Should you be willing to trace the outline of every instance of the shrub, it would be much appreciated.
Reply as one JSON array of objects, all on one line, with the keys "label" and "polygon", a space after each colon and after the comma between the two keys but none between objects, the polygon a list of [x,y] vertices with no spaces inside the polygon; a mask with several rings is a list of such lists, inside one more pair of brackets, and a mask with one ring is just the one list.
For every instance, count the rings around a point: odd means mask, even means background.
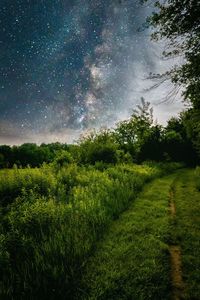
[{"label": "shrub", "polygon": [[116,163],[117,161],[117,154],[115,145],[109,143],[105,144],[103,144],[95,142],[91,142],[87,144],[87,148],[86,145],[80,146],[83,147],[82,152],[82,161],[89,164],[95,164],[96,162],[111,163]]},{"label": "shrub", "polygon": [[67,151],[65,150],[61,150],[63,151],[58,152],[55,159],[54,160],[54,165],[59,166],[57,167],[62,167],[67,165],[73,162],[73,158],[71,154]]}]

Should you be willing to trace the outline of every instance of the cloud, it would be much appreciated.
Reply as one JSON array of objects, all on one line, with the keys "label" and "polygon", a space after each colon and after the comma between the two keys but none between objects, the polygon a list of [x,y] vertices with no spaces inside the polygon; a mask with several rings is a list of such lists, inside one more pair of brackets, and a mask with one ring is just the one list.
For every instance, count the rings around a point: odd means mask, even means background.
[{"label": "cloud", "polygon": [[[154,82],[146,79],[150,72],[155,73],[164,72],[173,62],[164,62],[160,57],[165,45],[153,43],[150,39],[150,30],[144,26],[146,18],[152,11],[152,7],[139,5],[139,1],[125,0],[127,1],[99,0],[94,1],[86,0],[78,0],[74,1],[62,1],[63,11],[57,11],[57,20],[52,14],[51,18],[57,29],[47,36],[41,33],[33,47],[38,46],[39,54],[33,56],[29,70],[25,75],[26,83],[22,84],[5,95],[4,108],[0,113],[3,119],[7,118],[7,122],[1,121],[0,142],[15,143],[30,141],[41,142],[56,141],[72,141],[81,131],[95,127],[112,126],[116,122],[125,118],[129,117],[134,107],[139,103],[142,96],[154,106],[155,117],[163,124],[168,118],[182,109],[183,105],[179,100],[159,104],[173,87],[171,83],[167,82],[155,89],[150,89]],[[176,99],[181,99],[180,91]],[[19,69],[17,73],[22,74],[23,70]],[[16,79],[16,85],[22,82]],[[24,60],[19,66],[23,66]]]},{"label": "cloud", "polygon": [[[94,55],[88,55],[85,59],[85,63],[84,67],[89,70],[90,78],[89,90],[86,94],[84,99],[87,110],[86,110],[84,119],[91,120],[93,125],[95,120],[95,126],[106,125],[111,126],[118,120],[126,118],[130,115],[132,109],[139,103],[142,96],[154,106],[155,117],[163,124],[174,114],[177,114],[183,107],[181,100],[181,90],[176,96],[175,100],[162,103],[174,86],[168,81],[154,89],[150,88],[156,83],[148,79],[149,73],[162,73],[169,69],[176,61],[165,61],[161,59],[164,44],[152,42],[150,38],[151,31],[144,27],[145,17],[151,13],[152,8],[148,7],[140,7],[127,0],[122,6],[119,2],[111,2],[109,1],[107,5],[107,18],[108,20],[102,29],[100,42],[94,49]],[[89,121],[86,126],[91,126]]]},{"label": "cloud", "polygon": [[51,143],[59,141],[59,142],[64,143],[72,143],[76,141],[79,137],[82,131],[77,129],[71,129],[67,128],[61,129],[57,129],[53,131],[50,131],[47,129],[36,132],[13,123],[5,121],[1,122],[0,123],[0,144],[16,145],[24,143],[35,143],[40,144],[45,142],[46,143]]}]

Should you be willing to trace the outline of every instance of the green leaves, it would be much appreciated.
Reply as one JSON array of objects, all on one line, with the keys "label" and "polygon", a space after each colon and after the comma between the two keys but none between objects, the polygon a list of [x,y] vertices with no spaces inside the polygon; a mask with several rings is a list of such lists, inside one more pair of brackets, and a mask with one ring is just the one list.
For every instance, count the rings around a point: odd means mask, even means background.
[{"label": "green leaves", "polygon": [[0,236],[0,266],[4,276],[1,280],[1,298],[8,294],[10,298],[20,295],[20,299],[27,299],[35,297],[39,299],[43,299],[48,297],[53,299],[55,295],[62,299],[70,298],[77,286],[82,268],[86,263],[96,244],[112,220],[118,218],[121,212],[125,210],[147,181],[162,174],[162,168],[156,165],[146,166],[138,166],[132,164],[109,166],[103,171],[97,170],[95,166],[85,166],[79,167],[74,164],[69,164],[56,171],[51,167],[44,169],[21,169],[1,171],[0,190],[2,199],[8,192],[11,202],[1,211]]},{"label": "green leaves", "polygon": [[149,19],[150,25],[154,26],[155,30],[152,36],[156,40],[167,38],[167,51],[162,52],[165,57],[172,58],[178,56],[183,58],[183,63],[173,67],[170,71],[172,81],[177,84],[182,85],[184,90],[185,99],[190,99],[195,108],[200,101],[200,76],[199,64],[200,56],[199,40],[200,38],[200,21],[199,17],[200,13],[200,5],[199,1],[195,0],[192,1],[188,0],[181,1],[177,0],[169,0],[165,1],[159,1],[155,2],[156,10]]}]

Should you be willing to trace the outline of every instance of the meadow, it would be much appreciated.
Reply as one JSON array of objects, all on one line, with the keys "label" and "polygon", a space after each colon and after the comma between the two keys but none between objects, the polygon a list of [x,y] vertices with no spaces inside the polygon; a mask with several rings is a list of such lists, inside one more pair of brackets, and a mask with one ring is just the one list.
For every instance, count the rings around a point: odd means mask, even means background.
[{"label": "meadow", "polygon": [[[87,16],[87,22],[83,22],[81,15],[79,25],[88,24],[89,14],[94,18],[89,27],[98,25],[98,30],[91,33],[96,35],[101,32],[101,39],[94,41],[94,48],[85,55],[87,48],[81,47],[86,72],[81,73],[82,83],[74,77],[75,88],[71,94],[68,90],[66,96],[54,97],[57,101],[67,99],[66,105],[57,106],[64,109],[64,114],[59,115],[64,123],[65,111],[67,115],[66,124],[71,132],[79,125],[81,129],[104,122],[100,115],[104,113],[110,125],[113,115],[106,111],[107,106],[114,107],[114,97],[108,97],[108,92],[104,93],[104,88],[117,96],[117,92],[110,88],[110,84],[96,85],[96,80],[101,83],[102,78],[90,72],[94,66],[99,71],[104,64],[110,68],[116,62],[121,65],[118,55],[112,55],[112,49],[116,52],[118,43],[123,66],[127,65],[127,74],[135,73],[137,78],[149,68],[153,71],[147,77],[150,83],[149,88],[143,90],[148,92],[157,87],[162,87],[160,94],[153,99],[155,104],[166,103],[164,115],[171,112],[168,100],[182,99],[185,103],[184,110],[179,115],[168,120],[166,125],[158,124],[153,117],[153,107],[141,97],[141,104],[137,105],[128,119],[115,124],[114,128],[89,131],[72,145],[56,143],[37,145],[31,142],[16,146],[0,145],[0,300],[41,300],[45,299],[86,300],[164,300],[175,299],[200,300],[200,111],[200,72],[199,29],[200,1],[151,1],[143,0],[148,11],[153,14],[138,29],[129,22],[141,16],[134,13],[128,16],[125,1],[116,1],[117,5],[108,6],[109,10],[99,18],[95,11],[81,7],[81,12]],[[137,67],[144,63],[145,58],[135,64],[136,68],[131,72],[128,64],[133,47],[128,47],[123,61],[122,33],[127,38],[131,31],[144,33],[146,26],[153,40],[159,43],[159,51],[164,62],[169,62],[165,68],[156,68],[157,53],[152,51],[152,65],[151,57],[147,55],[147,62],[141,72]],[[23,98],[14,97],[15,91],[9,90],[10,98],[14,104],[13,109],[2,112],[3,141],[8,131],[10,137],[18,136],[17,128],[10,131],[11,127],[30,106],[23,106]],[[5,86],[2,85],[3,105],[7,110],[8,104],[4,99],[4,88],[16,87],[16,94],[23,91],[23,78],[26,72],[18,72],[20,76],[15,83],[16,68],[11,67],[12,82],[8,82],[9,68],[4,72]],[[20,120],[22,133],[32,128],[36,107],[46,101],[39,97],[46,93],[37,94],[34,110],[30,111],[30,116]],[[111,37],[120,8],[123,7],[124,22],[120,16],[119,39]],[[15,56],[13,45],[18,45],[15,34],[5,34],[6,41]],[[17,21],[25,20],[24,16],[13,21],[14,4],[9,17],[15,30]],[[132,91],[134,103],[138,91],[136,79],[136,90],[128,88],[124,95]],[[116,84],[120,97],[124,84],[117,79]],[[39,84],[33,85],[29,79],[38,77],[33,75],[27,77],[32,92]],[[110,49],[100,53],[95,50],[105,44]],[[72,66],[74,76],[80,60],[74,51],[78,59]],[[21,65],[14,61],[9,54],[8,60],[13,66]],[[94,107],[87,98],[88,94],[94,96]],[[83,116],[81,123],[72,121],[78,112],[78,119]],[[116,99],[120,105],[117,110],[125,104],[122,99]],[[103,22],[103,15],[108,15],[109,23]],[[60,59],[53,60],[53,65],[65,58],[59,55]],[[87,36],[86,43],[90,39],[87,30],[82,31]],[[57,55],[61,44],[52,51]],[[110,15],[112,9],[115,14],[113,21]],[[36,126],[35,134],[40,133],[39,126]],[[175,85],[171,90],[168,79]],[[29,51],[31,41],[26,39]],[[56,127],[50,123],[50,132]],[[23,42],[23,29],[19,36]],[[16,113],[11,122],[11,112]],[[17,55],[24,47],[18,47]],[[34,24],[38,25],[37,19],[33,18]],[[27,62],[24,56],[22,67]],[[121,68],[116,68],[115,77]],[[55,37],[50,29],[50,37]],[[84,74],[88,75],[84,84]],[[94,5],[100,9],[99,2]],[[98,53],[97,60],[92,61]],[[55,80],[56,72],[52,72]],[[83,86],[84,92],[79,94]],[[73,107],[76,99],[78,104]],[[73,100],[73,94],[78,98]],[[37,48],[32,46],[31,51]]]},{"label": "meadow", "polygon": [[101,300],[108,299],[113,299],[117,300],[126,299],[162,299],[166,300],[175,299],[183,299],[188,300],[195,299],[199,299],[200,291],[200,249],[199,245],[200,237],[200,195],[197,183],[200,178],[198,171],[200,168],[194,169],[185,168],[177,170],[169,175],[157,178],[146,185],[136,199],[130,203],[129,209],[120,214],[119,218],[112,223],[105,235],[97,244],[96,252],[90,257],[84,270],[82,276],[79,289],[77,289],[76,299],[90,300],[95,299]]},{"label": "meadow", "polygon": [[[82,137],[73,145],[55,143],[46,145],[26,144],[10,147],[6,145],[0,146],[0,267],[1,271],[0,284],[0,299],[119,299],[116,292],[119,283],[124,282],[125,291],[121,286],[121,298],[128,299],[134,295],[138,299],[163,299],[169,295],[170,277],[166,238],[169,234],[170,220],[168,213],[168,195],[171,188],[169,179],[158,180],[166,175],[174,176],[179,168],[196,166],[198,161],[198,153],[192,142],[186,135],[187,131],[182,119],[171,118],[165,128],[153,122],[150,104],[143,101],[138,113],[133,113],[130,119],[118,123],[114,129],[103,129],[98,132],[93,131]],[[148,198],[140,195],[147,183],[155,181],[149,191]],[[191,180],[195,182],[195,189],[199,192],[199,166]],[[156,278],[167,278],[166,285],[156,285]],[[119,262],[119,277],[113,282],[112,277]],[[129,245],[132,250],[130,256],[125,254],[124,251]],[[121,254],[128,262],[123,265],[118,258]],[[140,285],[149,283],[149,288],[143,291]],[[132,273],[128,266],[137,271],[139,277]],[[145,234],[149,233],[144,246],[143,242]],[[144,269],[137,264],[144,261]],[[128,212],[122,223],[118,222]],[[133,280],[126,282],[126,275]],[[122,239],[127,236],[126,244]],[[163,247],[165,251],[164,256],[162,251]],[[112,259],[113,253],[117,254]],[[103,267],[105,272],[101,273]],[[132,228],[136,228],[136,233]]]},{"label": "meadow", "polygon": [[96,243],[104,234],[112,220],[117,219],[122,212],[128,208],[130,204],[148,181],[165,174],[177,168],[178,164],[172,163],[167,165],[157,164],[142,165],[126,164],[108,165],[102,169],[98,166],[80,166],[72,163],[57,169],[54,165],[45,165],[40,168],[10,169],[0,171],[1,224],[0,247],[1,280],[0,287],[2,299],[42,299],[47,298],[54,299],[55,295],[62,299],[69,299],[73,294],[81,275],[82,270],[91,254],[95,251]]}]

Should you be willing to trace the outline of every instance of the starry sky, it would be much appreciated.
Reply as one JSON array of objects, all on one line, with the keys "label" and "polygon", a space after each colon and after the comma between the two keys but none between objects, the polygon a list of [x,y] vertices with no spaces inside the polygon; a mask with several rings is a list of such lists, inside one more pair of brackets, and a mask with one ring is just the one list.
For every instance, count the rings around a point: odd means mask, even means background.
[{"label": "starry sky", "polygon": [[116,122],[128,117],[135,105],[139,103],[141,95],[154,106],[154,113],[159,122],[164,123],[172,115],[176,114],[183,107],[180,100],[161,103],[167,94],[171,86],[169,82],[152,90],[148,89],[153,83],[146,79],[150,72],[154,73],[163,72],[171,62],[161,60],[160,55],[164,47],[163,43],[155,44],[150,39],[151,29],[146,26],[146,17],[151,14],[154,8],[148,4],[142,5],[139,0],[0,0],[0,144],[17,144],[28,142],[46,143],[55,141],[70,142],[77,138],[80,133],[91,128],[98,128],[102,126],[111,126]]}]

